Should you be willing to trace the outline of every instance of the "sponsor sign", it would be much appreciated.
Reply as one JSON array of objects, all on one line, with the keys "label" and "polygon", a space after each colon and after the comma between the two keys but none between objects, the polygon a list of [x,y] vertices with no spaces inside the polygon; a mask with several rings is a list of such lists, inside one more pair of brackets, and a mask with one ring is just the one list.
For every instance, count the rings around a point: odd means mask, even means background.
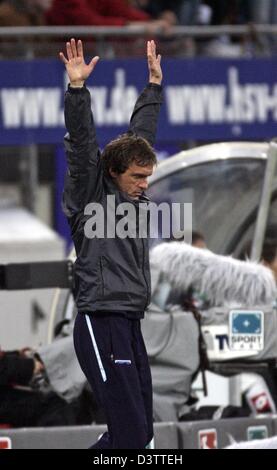
[{"label": "sponsor sign", "polygon": [[268,438],[268,428],[265,426],[251,426],[253,427],[248,427],[247,432],[247,440],[249,441],[256,440],[260,440]]},{"label": "sponsor sign", "polygon": [[10,438],[8,437],[0,437],[0,450],[5,450],[12,449],[12,443]]},{"label": "sponsor sign", "polygon": [[229,344],[230,350],[237,351],[263,351],[264,347],[264,313],[261,311],[252,311],[234,310],[230,312],[229,319]]},{"label": "sponsor sign", "polygon": [[203,430],[199,431],[198,435],[198,439],[199,449],[218,449],[217,429],[206,429],[208,430]]},{"label": "sponsor sign", "polygon": [[226,325],[211,325],[202,327],[202,332],[204,336],[207,347],[208,356],[211,361],[224,361],[255,356],[259,353],[256,351],[242,350],[236,351],[230,349],[229,344],[229,327],[226,323]]},{"label": "sponsor sign", "polygon": [[[197,59],[163,59],[164,83],[164,103],[162,107],[157,139],[157,143],[183,142],[189,139],[210,141],[223,140],[270,139],[276,135],[277,112],[277,80],[276,76],[277,58],[253,59],[222,59],[201,58]],[[65,132],[63,112],[64,93],[68,85],[63,64],[56,60],[8,61],[1,61],[0,90],[0,126],[1,144],[61,143]],[[99,143],[102,145],[127,129],[135,101],[147,82],[147,67],[145,59],[102,60],[87,82],[92,98],[92,104]]]},{"label": "sponsor sign", "polygon": [[269,390],[266,384],[260,376],[255,383],[248,389],[245,395],[248,404],[254,414],[257,415],[269,413],[276,413],[276,407],[273,400]]}]

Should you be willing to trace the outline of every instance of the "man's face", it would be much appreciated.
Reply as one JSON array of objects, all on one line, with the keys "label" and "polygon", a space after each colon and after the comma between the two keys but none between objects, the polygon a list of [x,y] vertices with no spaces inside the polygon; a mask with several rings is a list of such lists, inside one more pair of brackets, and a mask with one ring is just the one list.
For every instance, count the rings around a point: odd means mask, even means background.
[{"label": "man's face", "polygon": [[273,259],[272,263],[270,263],[270,267],[272,270],[276,280],[277,282],[277,256],[276,254],[274,261]]},{"label": "man's face", "polygon": [[132,163],[124,173],[118,174],[110,170],[110,173],[114,181],[120,190],[128,195],[132,199],[138,199],[141,194],[148,188],[148,178],[152,175],[153,171],[153,165],[142,166]]},{"label": "man's face", "polygon": [[275,277],[277,283],[277,253],[274,259],[271,263],[265,262],[262,263],[266,266],[270,269],[271,269]]},{"label": "man's face", "polygon": [[198,248],[205,249],[207,248],[206,242],[203,240],[199,238],[200,239],[198,239],[191,245]]}]

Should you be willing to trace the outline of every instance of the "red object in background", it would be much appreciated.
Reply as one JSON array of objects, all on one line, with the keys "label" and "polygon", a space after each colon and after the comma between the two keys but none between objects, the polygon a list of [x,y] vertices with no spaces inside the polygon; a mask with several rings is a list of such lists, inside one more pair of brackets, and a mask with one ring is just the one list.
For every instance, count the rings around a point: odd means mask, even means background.
[{"label": "red object in background", "polygon": [[265,392],[264,392],[250,398],[250,399],[252,403],[253,407],[257,413],[257,414],[262,413],[270,413],[274,412],[271,405],[269,395]]},{"label": "red object in background", "polygon": [[205,430],[199,431],[198,435],[199,443],[199,449],[217,449],[218,447],[217,433],[216,429],[208,429],[210,430]]},{"label": "red object in background", "polygon": [[0,450],[8,450],[12,448],[11,439],[7,437],[0,437]]},{"label": "red object in background", "polygon": [[276,407],[272,397],[270,391],[265,383],[263,379],[260,378],[259,381],[255,382],[246,392],[245,396],[248,404],[253,413],[256,415],[268,413],[276,413]]},{"label": "red object in background", "polygon": [[3,423],[0,424],[0,429],[9,429],[12,427],[8,424],[3,424],[5,423],[1,424]]},{"label": "red object in background", "polygon": [[47,11],[46,16],[47,23],[51,25],[76,25],[115,26],[122,26],[131,22],[144,22],[151,19],[148,14],[140,10],[129,5],[126,0],[67,0],[66,2],[63,0],[54,0],[52,7]]}]

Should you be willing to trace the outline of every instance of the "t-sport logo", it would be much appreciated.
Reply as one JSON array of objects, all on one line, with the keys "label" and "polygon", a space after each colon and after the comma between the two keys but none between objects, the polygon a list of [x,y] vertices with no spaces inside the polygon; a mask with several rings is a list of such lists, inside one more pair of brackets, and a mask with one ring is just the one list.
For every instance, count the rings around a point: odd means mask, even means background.
[{"label": "t-sport logo", "polygon": [[229,345],[231,350],[236,351],[262,351],[264,348],[264,312],[260,311],[240,311],[232,310],[229,315]]}]

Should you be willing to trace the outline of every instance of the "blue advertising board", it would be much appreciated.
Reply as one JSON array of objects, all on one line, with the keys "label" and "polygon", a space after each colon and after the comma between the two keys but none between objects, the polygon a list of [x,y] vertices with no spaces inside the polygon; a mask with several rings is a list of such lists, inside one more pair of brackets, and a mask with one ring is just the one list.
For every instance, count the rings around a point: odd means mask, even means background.
[{"label": "blue advertising board", "polygon": [[[196,140],[254,140],[268,139],[277,136],[277,58],[232,60],[216,59],[167,59],[163,60],[164,80],[164,104],[162,108],[157,141],[160,143],[181,142],[191,139]],[[67,83],[63,64],[56,60],[35,60],[31,61],[1,61],[0,88],[0,145],[39,143],[61,143],[65,132],[63,113],[63,98]],[[125,132],[136,99],[147,82],[148,73],[145,59],[100,61],[87,84],[91,91],[93,108],[99,143],[103,145],[120,133]]]}]

